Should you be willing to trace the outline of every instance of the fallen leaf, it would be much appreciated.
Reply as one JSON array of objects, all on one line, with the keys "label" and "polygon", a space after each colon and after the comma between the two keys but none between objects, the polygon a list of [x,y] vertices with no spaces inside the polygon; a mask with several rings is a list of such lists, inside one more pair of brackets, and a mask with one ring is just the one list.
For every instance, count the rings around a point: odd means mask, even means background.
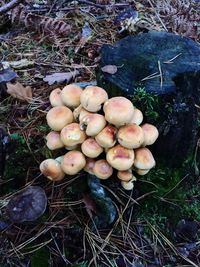
[{"label": "fallen leaf", "polygon": [[31,61],[27,59],[22,59],[18,61],[3,62],[4,64],[7,63],[8,65],[14,69],[18,70],[21,69],[31,67],[35,66],[34,65],[34,61]]},{"label": "fallen leaf", "polygon": [[55,83],[69,82],[71,79],[76,77],[79,73],[77,70],[74,71],[62,73],[56,73],[49,75],[45,76],[43,79],[46,83],[47,81],[49,85],[51,85]]},{"label": "fallen leaf", "polygon": [[116,65],[106,65],[100,69],[103,70],[101,71],[111,74],[115,74],[116,73],[118,69]]},{"label": "fallen leaf", "polygon": [[8,82],[17,77],[17,75],[14,71],[9,68],[4,69],[0,70],[0,83],[3,82]]},{"label": "fallen leaf", "polygon": [[7,85],[7,93],[16,98],[30,102],[32,99],[32,90],[30,86],[28,86],[24,87],[22,84],[18,82],[14,84],[8,82],[6,85]]}]

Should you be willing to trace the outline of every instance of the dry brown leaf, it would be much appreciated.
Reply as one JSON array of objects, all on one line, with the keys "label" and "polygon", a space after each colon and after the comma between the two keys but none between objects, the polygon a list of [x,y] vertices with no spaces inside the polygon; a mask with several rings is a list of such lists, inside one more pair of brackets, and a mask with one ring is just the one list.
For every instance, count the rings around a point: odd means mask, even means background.
[{"label": "dry brown leaf", "polygon": [[118,69],[116,65],[106,65],[100,69],[103,70],[101,71],[111,74],[115,74],[116,73]]},{"label": "dry brown leaf", "polygon": [[7,93],[16,98],[26,101],[30,102],[32,99],[32,90],[30,86],[28,86],[24,87],[21,83],[18,82],[14,84],[8,82],[6,85],[7,85]]},{"label": "dry brown leaf", "polygon": [[51,85],[55,83],[61,83],[67,81],[65,82],[69,82],[71,79],[76,77],[79,73],[77,70],[74,71],[62,73],[55,73],[48,75],[42,79],[46,82],[48,82],[49,85]]}]

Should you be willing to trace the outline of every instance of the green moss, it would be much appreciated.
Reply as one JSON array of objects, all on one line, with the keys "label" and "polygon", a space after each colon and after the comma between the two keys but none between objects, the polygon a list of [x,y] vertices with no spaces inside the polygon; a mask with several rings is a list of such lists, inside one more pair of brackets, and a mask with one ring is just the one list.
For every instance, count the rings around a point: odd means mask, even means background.
[{"label": "green moss", "polygon": [[48,260],[49,262],[49,252],[47,248],[45,247],[43,247],[34,252],[31,258],[31,267],[48,267],[49,265]]}]

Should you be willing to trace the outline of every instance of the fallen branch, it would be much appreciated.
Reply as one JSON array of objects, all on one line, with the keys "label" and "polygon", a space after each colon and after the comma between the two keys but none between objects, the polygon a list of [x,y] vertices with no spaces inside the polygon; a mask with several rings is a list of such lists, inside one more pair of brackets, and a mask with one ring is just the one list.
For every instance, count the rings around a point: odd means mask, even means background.
[{"label": "fallen branch", "polygon": [[25,0],[12,0],[8,3],[7,3],[1,7],[0,8],[0,14],[2,14],[8,11],[16,6],[20,3],[24,1]]}]

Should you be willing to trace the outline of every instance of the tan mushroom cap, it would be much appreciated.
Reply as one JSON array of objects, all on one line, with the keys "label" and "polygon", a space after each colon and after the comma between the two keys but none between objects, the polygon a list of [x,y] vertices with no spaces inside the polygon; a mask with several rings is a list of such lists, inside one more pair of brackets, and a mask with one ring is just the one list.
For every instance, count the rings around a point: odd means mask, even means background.
[{"label": "tan mushroom cap", "polygon": [[73,123],[69,124],[62,129],[60,134],[62,142],[63,142],[65,146],[69,146],[70,147],[83,143],[86,138],[86,135],[84,131],[80,129],[80,127],[78,123]]},{"label": "tan mushroom cap", "polygon": [[129,181],[127,182],[125,181],[121,181],[121,183],[122,187],[126,190],[132,190],[134,188],[134,184],[133,181]]},{"label": "tan mushroom cap", "polygon": [[108,95],[106,91],[102,88],[97,86],[87,86],[83,91],[80,97],[81,105],[87,110],[91,112],[96,112],[100,110],[101,109],[101,105],[108,99]]},{"label": "tan mushroom cap", "polygon": [[83,90],[82,89],[80,86],[74,84],[70,84],[66,86],[62,89],[61,95],[61,99],[64,104],[68,107],[71,108],[75,108],[79,106],[80,104],[80,96]]},{"label": "tan mushroom cap", "polygon": [[95,139],[100,146],[105,148],[109,148],[114,146],[116,142],[116,138],[117,130],[114,126],[108,125],[105,128],[95,136]]},{"label": "tan mushroom cap", "polygon": [[83,118],[85,116],[89,114],[92,114],[86,110],[81,106],[83,105],[79,105],[78,107],[74,109],[73,114],[75,121],[80,122]]},{"label": "tan mushroom cap", "polygon": [[117,135],[118,142],[123,146],[132,149],[138,148],[142,145],[144,141],[144,135],[143,131],[141,127],[135,124],[127,124],[127,125],[120,127],[118,132]]},{"label": "tan mushroom cap", "polygon": [[126,124],[130,122],[133,116],[134,111],[134,107],[130,100],[124,97],[114,97],[112,98],[111,98],[104,103],[103,109],[105,114],[105,118],[109,123],[114,125],[117,126],[121,126]]},{"label": "tan mushroom cap", "polygon": [[135,123],[136,125],[140,125],[142,123],[143,119],[143,115],[141,111],[139,109],[135,108],[134,111],[133,116],[130,122],[131,123]]},{"label": "tan mushroom cap", "polygon": [[46,116],[47,122],[47,123],[52,130],[57,131],[61,131],[64,126],[65,128],[65,126],[73,121],[73,116],[72,111],[68,108],[64,106],[57,106],[59,107],[54,107],[49,110]]},{"label": "tan mushroom cap", "polygon": [[49,98],[49,99],[51,106],[55,107],[58,106],[63,106],[64,104],[61,99],[61,89],[59,88],[57,88],[52,91],[51,92]]},{"label": "tan mushroom cap", "polygon": [[81,129],[85,129],[87,135],[90,136],[94,136],[98,134],[106,125],[106,121],[103,115],[93,113],[85,116],[83,118],[80,122],[80,127]]},{"label": "tan mushroom cap", "polygon": [[143,176],[141,175],[145,175],[151,170],[149,169],[145,169],[147,170],[143,169],[136,169],[134,170],[137,174]]},{"label": "tan mushroom cap", "polygon": [[88,172],[86,173],[94,174],[93,167],[94,169],[95,160],[91,158],[87,158],[86,160],[86,164],[84,168],[84,171]]},{"label": "tan mushroom cap", "polygon": [[148,123],[146,123],[141,126],[141,127],[144,133],[144,139],[143,146],[152,145],[157,139],[159,135],[158,129],[153,125]]},{"label": "tan mushroom cap", "polygon": [[114,168],[121,171],[127,170],[131,168],[134,162],[134,151],[130,149],[124,147],[120,145],[117,145],[109,149],[106,155],[106,158],[109,164]]},{"label": "tan mushroom cap", "polygon": [[133,179],[134,176],[133,175],[131,167],[130,169],[123,171],[119,171],[117,172],[117,176],[120,180],[128,182],[129,181],[132,179]]},{"label": "tan mushroom cap", "polygon": [[143,147],[135,150],[135,157],[134,166],[138,169],[146,170],[149,169],[153,168],[155,165],[155,160],[151,152],[148,148],[144,147]]},{"label": "tan mushroom cap", "polygon": [[65,175],[65,174],[61,168],[61,167],[60,163],[56,160],[52,159],[46,159],[41,163],[39,168],[40,168],[41,173],[49,179],[53,181],[59,181],[63,179]]},{"label": "tan mushroom cap", "polygon": [[81,147],[83,154],[90,158],[95,158],[99,156],[103,151],[103,148],[100,146],[99,145],[94,138],[90,138],[86,139],[82,144]]},{"label": "tan mushroom cap", "polygon": [[105,159],[100,159],[102,160],[97,160],[94,165],[93,170],[93,171],[95,175],[96,176],[101,179],[105,179],[109,178],[112,174],[113,173],[113,169]]},{"label": "tan mushroom cap", "polygon": [[55,131],[51,131],[46,137],[47,142],[46,144],[49,149],[52,150],[58,149],[64,147],[63,141],[62,143],[60,136],[60,133]]},{"label": "tan mushroom cap", "polygon": [[79,151],[74,150],[69,152],[68,152],[65,154],[61,163],[61,167],[64,172],[69,175],[74,175],[76,174],[85,167],[86,163],[86,160],[84,155]]}]

